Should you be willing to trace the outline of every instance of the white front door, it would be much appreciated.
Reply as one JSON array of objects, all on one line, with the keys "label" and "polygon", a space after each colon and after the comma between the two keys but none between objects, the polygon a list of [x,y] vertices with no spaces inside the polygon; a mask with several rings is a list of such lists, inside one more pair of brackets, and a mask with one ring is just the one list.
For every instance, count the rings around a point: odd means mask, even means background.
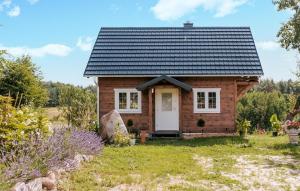
[{"label": "white front door", "polygon": [[156,131],[163,130],[179,130],[179,102],[178,89],[174,88],[159,88],[155,90],[155,129]]}]

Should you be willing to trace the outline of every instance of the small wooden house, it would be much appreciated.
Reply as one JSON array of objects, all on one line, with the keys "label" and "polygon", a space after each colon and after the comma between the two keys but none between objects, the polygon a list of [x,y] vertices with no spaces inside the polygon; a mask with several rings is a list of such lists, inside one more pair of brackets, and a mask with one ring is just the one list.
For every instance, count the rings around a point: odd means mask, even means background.
[{"label": "small wooden house", "polygon": [[194,27],[192,23],[185,23],[183,27],[103,27],[100,31],[84,73],[85,77],[96,77],[98,84],[98,118],[114,109],[120,113],[125,123],[130,119],[133,123],[133,127],[146,129],[153,134],[173,132],[180,133],[232,133],[236,131],[235,121],[236,115],[236,104],[240,97],[255,84],[263,74],[262,68],[251,32],[250,27]]}]

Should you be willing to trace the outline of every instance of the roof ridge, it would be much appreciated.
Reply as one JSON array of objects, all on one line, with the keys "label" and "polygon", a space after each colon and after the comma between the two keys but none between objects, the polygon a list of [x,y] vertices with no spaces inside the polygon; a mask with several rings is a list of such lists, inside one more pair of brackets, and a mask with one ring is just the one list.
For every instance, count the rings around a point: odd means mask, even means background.
[{"label": "roof ridge", "polygon": [[236,28],[241,28],[250,29],[250,26],[206,26],[186,28],[182,27],[151,27],[147,26],[147,27],[140,26],[128,27],[112,27],[104,26],[106,27],[101,27],[101,29],[183,29],[187,30],[200,29],[224,29],[229,28],[227,29]]}]

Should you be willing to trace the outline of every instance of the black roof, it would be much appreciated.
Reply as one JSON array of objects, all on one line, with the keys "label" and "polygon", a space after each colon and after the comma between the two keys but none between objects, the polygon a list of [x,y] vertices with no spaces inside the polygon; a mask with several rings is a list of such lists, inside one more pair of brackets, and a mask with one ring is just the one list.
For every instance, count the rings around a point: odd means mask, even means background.
[{"label": "black roof", "polygon": [[187,27],[127,27],[101,28],[93,49],[84,74],[86,76],[158,76],[162,75],[179,76],[246,76],[259,76],[264,74],[261,65],[250,29],[249,27],[195,27],[189,26]]}]

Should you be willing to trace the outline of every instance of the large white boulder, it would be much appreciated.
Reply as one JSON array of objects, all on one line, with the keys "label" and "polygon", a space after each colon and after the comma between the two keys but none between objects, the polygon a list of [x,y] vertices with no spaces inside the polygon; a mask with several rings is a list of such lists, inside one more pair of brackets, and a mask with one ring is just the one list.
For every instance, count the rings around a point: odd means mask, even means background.
[{"label": "large white boulder", "polygon": [[100,135],[104,141],[112,142],[113,141],[113,137],[116,131],[119,131],[125,135],[128,135],[128,132],[126,127],[118,111],[114,110],[112,110],[112,111],[102,116],[100,121],[101,125],[100,131]]},{"label": "large white boulder", "polygon": [[26,185],[28,189],[28,191],[42,191],[42,180],[41,178],[37,178],[27,183]]},{"label": "large white boulder", "polygon": [[28,188],[24,182],[19,182],[10,190],[13,191],[28,191]]}]

